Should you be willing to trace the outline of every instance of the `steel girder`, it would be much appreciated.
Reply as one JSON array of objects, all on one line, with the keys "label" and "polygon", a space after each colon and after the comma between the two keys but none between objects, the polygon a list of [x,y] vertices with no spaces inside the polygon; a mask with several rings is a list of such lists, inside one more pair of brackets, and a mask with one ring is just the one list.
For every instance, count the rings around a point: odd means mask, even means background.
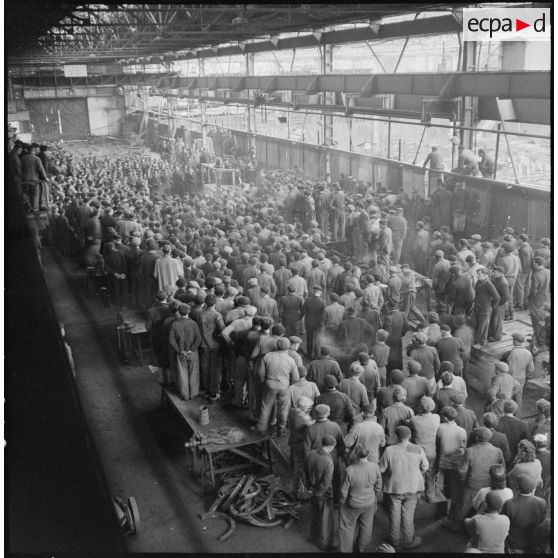
[{"label": "steel girder", "polygon": [[225,89],[233,91],[254,90],[266,92],[283,91],[293,91],[311,94],[322,92],[336,92],[365,97],[384,94],[408,95],[446,99],[468,96],[514,99],[551,99],[551,74],[545,71],[519,71],[503,72],[467,72],[447,74],[433,73],[414,73],[361,75],[345,74],[290,76],[204,77],[193,78],[181,77],[172,77],[162,78],[158,84],[159,88],[207,89],[212,90]]}]

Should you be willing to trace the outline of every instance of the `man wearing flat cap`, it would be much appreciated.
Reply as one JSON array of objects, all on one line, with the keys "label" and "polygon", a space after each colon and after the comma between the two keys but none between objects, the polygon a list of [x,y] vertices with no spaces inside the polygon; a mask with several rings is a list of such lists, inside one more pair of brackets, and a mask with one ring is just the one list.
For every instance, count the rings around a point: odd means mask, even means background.
[{"label": "man wearing flat cap", "polygon": [[515,399],[519,407],[522,408],[522,395],[524,386],[528,375],[533,374],[535,370],[533,357],[531,352],[524,346],[525,339],[524,335],[519,332],[512,333],[513,347],[508,355],[507,362],[509,369],[509,374],[520,383],[521,389],[517,394]]},{"label": "man wearing flat cap", "polygon": [[355,412],[351,400],[347,394],[337,390],[338,381],[334,376],[330,375],[325,377],[325,391],[317,398],[316,402],[320,404],[326,404],[330,409],[330,418],[339,425],[344,435],[349,430],[356,421]]},{"label": "man wearing flat cap", "polygon": [[326,346],[322,346],[320,349],[320,357],[311,362],[308,368],[308,380],[316,383],[321,393],[325,393],[326,389],[325,378],[329,375],[334,376],[339,383],[343,378],[338,362],[332,357],[330,348]]},{"label": "man wearing flat cap", "polygon": [[312,294],[304,301],[301,312],[304,319],[304,324],[306,329],[307,343],[307,356],[310,358],[317,358],[319,347],[319,336],[323,328],[323,320],[322,315],[326,304],[323,298],[323,290],[319,285],[314,286]]},{"label": "man wearing flat cap", "polygon": [[304,303],[304,299],[295,293],[296,288],[295,285],[287,285],[287,294],[283,296],[279,299],[279,316],[281,319],[281,323],[285,326],[286,334],[289,337],[298,333],[299,327],[299,323],[302,317],[302,306]]},{"label": "man wearing flat cap", "polygon": [[455,518],[455,523],[457,527],[461,527],[464,520],[471,508],[473,499],[479,489],[490,486],[491,479],[490,470],[491,466],[495,464],[500,464],[504,465],[504,458],[501,450],[489,443],[492,433],[487,427],[478,427],[473,430],[474,444],[466,449],[463,461],[458,469],[460,477],[464,484],[463,490],[461,494],[461,500]]},{"label": "man wearing flat cap", "polygon": [[515,458],[519,442],[523,439],[527,439],[529,434],[529,428],[527,423],[514,415],[518,408],[516,402],[511,400],[507,400],[503,402],[502,408],[503,416],[500,416],[495,430],[506,435],[509,445],[512,458]]},{"label": "man wearing flat cap", "polygon": [[397,549],[401,543],[399,550],[412,550],[421,546],[422,540],[414,534],[414,515],[419,497],[419,493],[424,491],[424,474],[429,468],[428,461],[422,448],[410,442],[411,430],[406,426],[398,426],[396,429],[397,443],[386,448],[380,460],[379,467],[383,474],[383,490],[386,497],[389,520],[389,544]]},{"label": "man wearing flat cap", "polygon": [[312,508],[310,532],[310,540],[322,550],[333,550],[334,532],[333,495],[332,484],[334,473],[334,463],[331,454],[336,451],[337,440],[335,436],[330,434],[325,434],[318,439],[315,447],[307,453],[304,463],[304,474],[305,484],[311,495],[310,499]]},{"label": "man wearing flat cap", "polygon": [[342,430],[338,423],[329,420],[330,412],[330,407],[326,404],[318,403],[314,408],[313,414],[315,419],[314,424],[309,425],[306,431],[304,443],[304,449],[306,457],[313,450],[321,448],[322,438],[326,435],[331,435],[336,441],[335,447],[331,453],[331,457],[334,464],[333,481],[333,490],[335,499],[338,499],[340,492],[341,475],[340,472],[340,456],[344,455],[345,451],[345,447]]},{"label": "man wearing flat cap", "polygon": [[499,417],[503,416],[504,412],[503,407],[505,401],[512,400],[521,389],[520,383],[509,374],[509,366],[505,363],[501,361],[494,362],[495,375],[492,379],[492,384],[487,393],[487,399],[489,406],[489,410],[493,412]]},{"label": "man wearing flat cap", "polygon": [[373,522],[377,504],[377,497],[382,487],[382,476],[378,465],[368,459],[369,451],[363,444],[357,444],[355,451],[356,461],[346,469],[341,489],[339,535],[341,553],[355,552],[365,552],[372,537]]},{"label": "man wearing flat cap", "polygon": [[510,293],[509,285],[507,280],[504,276],[504,269],[500,266],[494,266],[491,275],[490,280],[494,286],[500,298],[498,304],[493,306],[488,330],[488,341],[500,341],[502,338],[503,330],[504,310],[507,302],[509,301]]}]

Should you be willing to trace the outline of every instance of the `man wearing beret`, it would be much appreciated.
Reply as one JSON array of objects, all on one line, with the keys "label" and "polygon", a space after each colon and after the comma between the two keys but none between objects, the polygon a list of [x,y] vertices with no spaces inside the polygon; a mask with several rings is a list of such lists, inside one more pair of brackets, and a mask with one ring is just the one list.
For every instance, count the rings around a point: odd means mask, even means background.
[{"label": "man wearing beret", "polygon": [[386,448],[380,460],[379,466],[383,476],[383,490],[386,497],[389,519],[389,542],[396,550],[402,542],[402,550],[411,550],[420,547],[422,543],[421,537],[416,537],[414,531],[414,515],[420,492],[424,492],[424,474],[429,468],[428,461],[423,449],[417,445],[410,443],[411,431],[407,426],[398,426],[395,431],[397,439],[397,443]]},{"label": "man wearing beret", "polygon": [[465,485],[461,494],[460,504],[455,517],[455,523],[457,527],[461,527],[463,521],[472,507],[472,502],[473,498],[480,488],[489,487],[491,478],[490,473],[490,467],[495,464],[500,464],[504,465],[504,460],[502,451],[489,443],[490,438],[492,433],[487,427],[479,427],[473,430],[474,444],[466,449],[463,461],[458,468],[459,475]]},{"label": "man wearing beret", "polygon": [[332,484],[334,473],[334,464],[331,453],[335,451],[337,441],[334,435],[324,434],[319,440],[315,447],[307,453],[304,463],[304,474],[305,484],[311,495],[312,512],[310,530],[310,540],[322,550],[329,550],[333,549],[334,533],[333,497]]}]

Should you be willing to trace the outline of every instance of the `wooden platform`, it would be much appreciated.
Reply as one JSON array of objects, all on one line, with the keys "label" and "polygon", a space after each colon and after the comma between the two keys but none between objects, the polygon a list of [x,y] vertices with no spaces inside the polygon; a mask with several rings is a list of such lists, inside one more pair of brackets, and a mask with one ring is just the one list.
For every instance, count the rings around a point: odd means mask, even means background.
[{"label": "wooden platform", "polygon": [[492,378],[494,375],[494,362],[506,359],[513,346],[512,334],[518,332],[523,334],[526,338],[532,335],[533,332],[531,324],[526,317],[524,312],[520,312],[516,319],[505,321],[503,325],[503,336],[501,341],[495,342],[489,342],[486,347],[473,346],[466,376],[466,381],[469,386],[480,394],[485,394],[491,385]]}]

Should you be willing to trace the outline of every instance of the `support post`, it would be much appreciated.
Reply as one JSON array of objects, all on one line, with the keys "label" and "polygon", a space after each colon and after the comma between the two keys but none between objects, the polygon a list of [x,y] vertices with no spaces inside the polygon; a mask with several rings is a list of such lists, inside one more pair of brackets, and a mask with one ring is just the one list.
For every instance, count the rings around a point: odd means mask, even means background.
[{"label": "support post", "polygon": [[[477,119],[477,99],[470,96],[463,96],[461,123],[464,127],[472,128]],[[476,58],[477,42],[468,41],[463,44],[463,64],[462,71],[467,72],[476,71]],[[461,138],[461,145],[467,148],[471,149],[473,144],[473,135],[470,129],[461,128],[460,132]]]},{"label": "support post", "polygon": [[[494,164],[494,173],[492,179],[496,179],[498,167],[498,163],[499,147],[501,134],[500,133],[498,133],[496,139],[495,153]],[[501,130],[501,124],[498,124],[497,130],[500,132]]]},{"label": "support post", "polygon": [[[202,138],[202,144],[205,149],[207,142],[206,114],[206,106],[204,101],[202,100],[201,89],[200,90],[199,98],[200,110],[200,119]],[[204,77],[204,66],[205,58],[199,58],[199,76]]]},{"label": "support post", "polygon": [[[256,146],[255,133],[256,129],[255,124],[255,110],[249,103],[246,107],[247,125],[247,129],[249,140],[250,151],[256,154]],[[249,76],[254,74],[254,53],[250,52],[245,54],[245,60],[246,64],[245,69],[245,75]]]},{"label": "support post", "polygon": [[[331,165],[330,148],[333,138],[333,116],[326,113],[322,115],[323,138],[324,168],[325,179],[329,184],[331,181]],[[333,45],[329,44],[325,44],[321,50],[321,64],[322,74],[331,74],[333,67]],[[324,92],[324,101],[325,105],[330,105],[334,104],[334,92]]]}]

